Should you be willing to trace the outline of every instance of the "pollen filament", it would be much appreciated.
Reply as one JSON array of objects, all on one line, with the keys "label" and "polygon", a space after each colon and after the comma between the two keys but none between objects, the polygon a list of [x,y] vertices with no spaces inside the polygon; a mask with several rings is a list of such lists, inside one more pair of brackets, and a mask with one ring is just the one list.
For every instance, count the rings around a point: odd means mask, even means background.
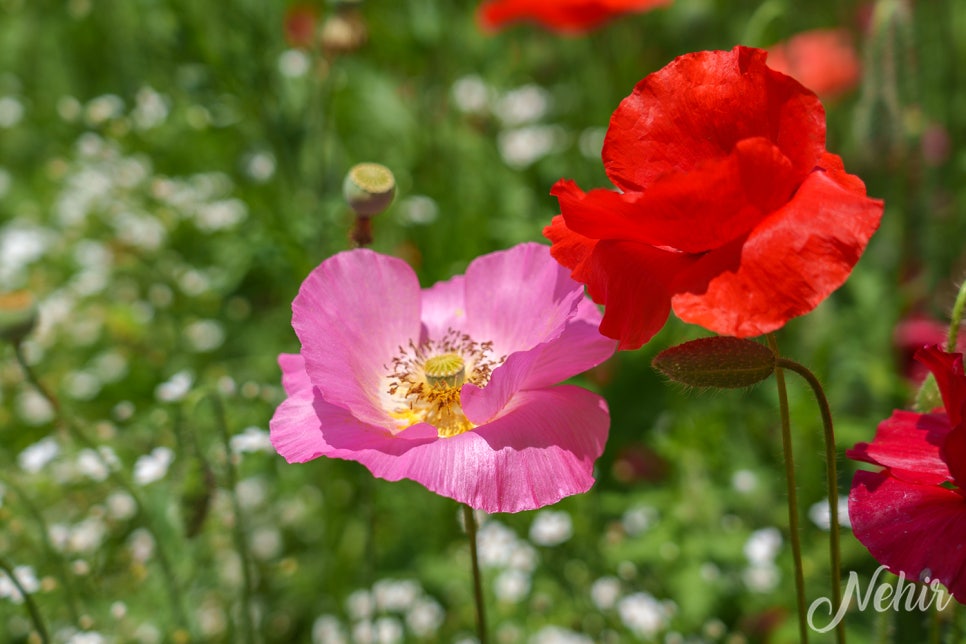
[{"label": "pollen filament", "polygon": [[411,341],[407,347],[401,347],[389,366],[387,391],[391,400],[390,415],[398,421],[401,430],[423,421],[435,427],[440,437],[452,437],[473,429],[475,425],[463,413],[460,396],[462,386],[467,382],[483,388],[487,384],[494,368],[506,359],[493,357],[492,342],[477,342],[464,333],[450,329],[440,338],[417,345]]}]

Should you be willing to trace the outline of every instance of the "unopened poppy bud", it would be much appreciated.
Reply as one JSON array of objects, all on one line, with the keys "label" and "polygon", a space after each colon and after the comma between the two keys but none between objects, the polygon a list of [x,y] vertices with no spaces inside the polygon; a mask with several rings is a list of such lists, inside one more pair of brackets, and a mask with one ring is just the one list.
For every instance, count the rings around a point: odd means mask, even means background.
[{"label": "unopened poppy bud", "polygon": [[775,356],[769,348],[752,340],[723,336],[717,336],[695,340],[672,347],[658,354],[652,362],[652,366],[672,380],[692,387],[737,388],[750,386],[767,378],[774,372],[776,364]]},{"label": "unopened poppy bud", "polygon": [[0,294],[0,339],[14,343],[19,343],[31,332],[36,324],[38,315],[35,298],[30,292],[23,290]]},{"label": "unopened poppy bud", "polygon": [[393,173],[385,166],[375,163],[361,163],[351,167],[343,182],[343,195],[347,203],[360,218],[367,218],[380,214],[389,206],[395,195],[395,179]]}]

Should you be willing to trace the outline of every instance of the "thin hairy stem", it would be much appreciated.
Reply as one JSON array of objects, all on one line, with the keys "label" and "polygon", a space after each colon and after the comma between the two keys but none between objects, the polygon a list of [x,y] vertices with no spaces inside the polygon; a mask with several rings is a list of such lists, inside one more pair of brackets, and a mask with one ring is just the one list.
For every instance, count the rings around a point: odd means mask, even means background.
[{"label": "thin hairy stem", "polygon": [[950,353],[955,351],[957,347],[958,333],[963,320],[964,312],[966,309],[966,279],[959,289],[951,314],[951,319],[947,337],[946,347],[946,351]]},{"label": "thin hairy stem", "polygon": [[[840,533],[838,511],[837,455],[830,407],[821,384],[813,373],[800,363],[778,356],[776,364],[780,369],[788,369],[802,376],[812,389],[818,404],[823,423],[825,446],[830,532],[829,542],[832,582],[832,614],[837,614],[842,600],[841,589]],[[836,639],[839,644],[844,644],[846,637],[844,624],[840,620],[836,626]]]},{"label": "thin hairy stem", "polygon": [[233,530],[235,545],[241,560],[243,586],[242,591],[242,627],[245,631],[244,640],[250,644],[254,644],[257,638],[254,620],[252,614],[253,584],[251,570],[252,564],[246,537],[241,504],[236,490],[237,476],[232,454],[229,432],[225,415],[224,407],[220,399],[216,394],[212,393],[208,396],[213,408],[216,423],[220,432],[226,455],[226,486],[231,500],[234,517]]},{"label": "thin hairy stem", "polygon": [[5,572],[22,597],[35,629],[40,638],[42,644],[46,644],[50,641],[48,633],[43,619],[36,604],[31,596],[22,585],[16,575],[12,566],[4,559],[0,557],[0,569]]},{"label": "thin hairy stem", "polygon": [[482,585],[482,580],[479,563],[477,545],[477,525],[473,509],[467,505],[463,505],[463,512],[464,522],[469,542],[473,577],[477,624],[477,633],[480,644],[487,644],[488,642],[485,612],[485,604]]},{"label": "thin hairy stem", "polygon": [[[804,583],[804,576],[797,496],[789,409],[786,385],[783,370],[779,368],[774,371],[778,391],[787,492],[788,497],[789,533],[794,563],[796,594],[800,641],[804,644],[808,642],[809,631],[806,619],[806,601]],[[779,356],[777,341],[773,334],[768,334],[768,343],[775,356]]]},{"label": "thin hairy stem", "polygon": [[168,591],[169,600],[178,622],[187,628],[188,624],[186,613],[182,604],[182,594],[179,588],[165,543],[164,535],[158,530],[139,493],[120,471],[105,458],[99,447],[63,409],[55,396],[39,379],[25,357],[21,343],[14,343],[14,347],[16,359],[26,379],[50,404],[60,425],[64,428],[74,440],[92,451],[95,457],[108,474],[109,479],[131,496],[143,523],[154,539],[156,556]]},{"label": "thin hairy stem", "polygon": [[50,539],[50,534],[46,520],[41,511],[26,492],[15,482],[6,476],[3,480],[5,485],[9,486],[19,498],[21,502],[36,523],[40,538],[49,557],[56,564],[63,583],[68,611],[74,624],[79,623],[80,613],[77,597],[71,579],[71,573],[66,564],[65,557],[53,545]]}]

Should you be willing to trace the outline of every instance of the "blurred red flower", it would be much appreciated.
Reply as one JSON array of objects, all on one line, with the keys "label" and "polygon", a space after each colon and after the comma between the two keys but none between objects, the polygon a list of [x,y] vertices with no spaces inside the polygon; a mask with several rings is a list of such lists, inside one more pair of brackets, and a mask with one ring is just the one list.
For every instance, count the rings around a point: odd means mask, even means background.
[{"label": "blurred red flower", "polygon": [[877,561],[896,574],[903,573],[911,580],[938,579],[960,603],[966,598],[966,550],[958,546],[966,541],[966,428],[963,423],[966,410],[966,377],[963,373],[963,354],[945,352],[937,345],[921,349],[915,357],[933,372],[942,397],[945,409],[923,414],[898,410],[878,426],[875,438],[871,443],[859,443],[846,453],[849,458],[882,467],[880,471],[859,471],[854,475],[849,501],[849,514],[853,532]]},{"label": "blurred red flower", "polygon": [[818,29],[801,33],[768,49],[768,66],[775,70],[791,76],[823,98],[833,98],[853,89],[861,77],[861,65],[849,32],[845,29]]},{"label": "blurred red flower", "polygon": [[315,7],[305,4],[295,4],[288,7],[285,12],[283,22],[283,30],[286,42],[291,47],[301,49],[310,49],[316,44],[319,16]]},{"label": "blurred red flower", "polygon": [[640,12],[670,4],[673,0],[487,0],[478,9],[477,17],[483,27],[490,30],[497,30],[511,23],[526,21],[536,22],[551,30],[568,33],[581,33],[599,26],[609,19],[625,13]]},{"label": "blurred red flower", "polygon": [[585,194],[572,180],[559,180],[550,193],[558,197],[561,212],[543,232],[553,242],[552,255],[586,285],[592,298],[606,308],[600,332],[619,341],[621,350],[638,348],[662,328],[672,307],[679,318],[723,335],[753,337],[782,327],[789,319],[812,310],[846,280],[878,226],[883,202],[867,197],[862,180],[845,172],[841,159],[825,150],[825,113],[817,97],[792,78],[767,68],[763,50],[739,47],[732,50],[689,53],[643,79],[613,113],[602,154],[607,175],[620,190],[595,189]]}]

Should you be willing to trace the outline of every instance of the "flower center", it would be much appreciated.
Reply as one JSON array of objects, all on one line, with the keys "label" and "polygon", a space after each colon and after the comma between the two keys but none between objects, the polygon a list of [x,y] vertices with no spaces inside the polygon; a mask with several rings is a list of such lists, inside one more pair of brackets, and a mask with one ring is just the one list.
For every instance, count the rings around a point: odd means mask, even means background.
[{"label": "flower center", "polygon": [[418,346],[411,342],[408,347],[401,347],[391,363],[387,391],[390,397],[390,415],[399,421],[402,429],[423,422],[434,425],[440,437],[452,437],[473,429],[475,425],[467,419],[461,407],[460,391],[466,381],[482,388],[487,384],[494,368],[503,362],[505,358],[494,358],[492,354],[492,342],[477,342],[465,334],[449,329],[441,339],[428,341]]},{"label": "flower center", "polygon": [[454,352],[429,357],[424,364],[424,370],[427,381],[431,386],[436,387],[446,386],[453,387],[461,386],[465,381],[465,364],[463,358]]}]

